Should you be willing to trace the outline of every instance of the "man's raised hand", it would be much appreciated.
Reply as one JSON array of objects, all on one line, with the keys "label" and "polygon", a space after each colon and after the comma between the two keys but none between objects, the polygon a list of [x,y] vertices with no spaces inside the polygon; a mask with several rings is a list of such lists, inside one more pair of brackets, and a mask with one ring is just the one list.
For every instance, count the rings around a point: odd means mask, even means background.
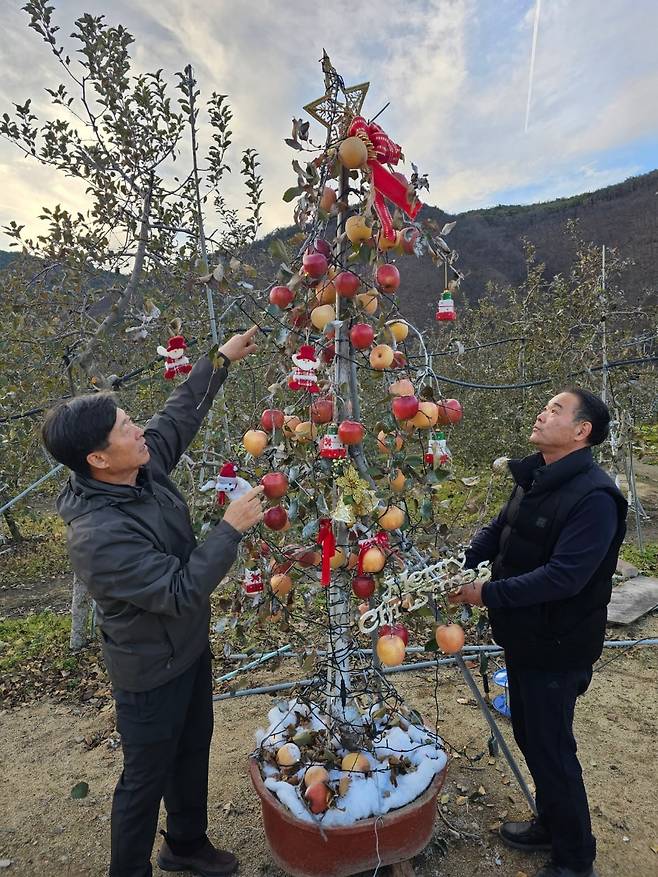
[{"label": "man's raised hand", "polygon": [[224,344],[219,348],[218,352],[225,355],[231,362],[238,361],[250,354],[256,352],[257,346],[254,342],[254,338],[259,328],[256,324],[243,333],[237,334],[233,336]]},{"label": "man's raised hand", "polygon": [[261,499],[261,495],[264,491],[262,485],[258,485],[239,498],[230,503],[224,515],[223,519],[239,532],[243,533],[263,519],[263,509]]}]

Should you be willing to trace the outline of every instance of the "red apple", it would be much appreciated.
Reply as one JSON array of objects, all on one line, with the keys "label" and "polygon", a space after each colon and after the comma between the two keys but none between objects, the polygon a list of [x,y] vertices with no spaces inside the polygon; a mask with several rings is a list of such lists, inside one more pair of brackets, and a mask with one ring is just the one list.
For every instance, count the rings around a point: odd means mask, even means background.
[{"label": "red apple", "polygon": [[343,444],[348,445],[358,444],[362,441],[365,434],[365,429],[362,424],[356,421],[345,420],[338,426],[338,435]]},{"label": "red apple", "polygon": [[397,636],[401,638],[406,646],[408,645],[409,636],[408,630],[402,623],[391,625],[383,625],[378,629],[378,637],[387,636]]},{"label": "red apple", "polygon": [[381,264],[377,270],[376,275],[376,283],[386,292],[392,293],[396,291],[400,284],[400,277],[399,272],[396,266],[391,264]]},{"label": "red apple", "polygon": [[322,360],[327,364],[331,364],[335,357],[336,351],[335,344],[332,343],[325,346],[322,351],[321,356]]},{"label": "red apple", "polygon": [[332,422],[334,409],[333,402],[329,399],[317,399],[311,406],[311,420],[315,423],[322,424]]},{"label": "red apple", "polygon": [[270,499],[277,499],[283,496],[287,491],[289,485],[287,476],[283,473],[279,472],[272,472],[265,475],[261,478],[261,483],[264,489],[265,496]]},{"label": "red apple", "polygon": [[403,228],[400,234],[402,248],[405,254],[410,255],[414,255],[414,246],[420,235],[420,229],[413,227]]},{"label": "red apple", "polygon": [[315,782],[307,788],[304,797],[308,801],[311,812],[315,814],[319,814],[324,812],[328,809],[331,799],[331,792],[324,782]]},{"label": "red apple", "polygon": [[305,273],[312,278],[317,279],[326,274],[328,267],[327,258],[320,253],[307,253],[302,260]]},{"label": "red apple", "polygon": [[353,298],[356,294],[360,286],[360,280],[357,275],[349,271],[341,271],[333,280],[334,285],[338,294],[345,298]]},{"label": "red apple", "polygon": [[375,588],[375,582],[372,576],[366,575],[358,575],[352,581],[352,588],[354,595],[362,599],[369,599],[374,594]]},{"label": "red apple", "polygon": [[263,517],[263,522],[268,528],[279,531],[284,528],[288,520],[286,509],[283,506],[277,505],[266,510]]},{"label": "red apple", "polygon": [[394,351],[393,360],[391,367],[392,369],[396,369],[405,367],[407,363],[406,357],[404,355],[401,351],[396,350]]},{"label": "red apple", "polygon": [[371,345],[374,338],[374,330],[369,324],[363,323],[357,323],[352,328],[350,332],[350,339],[354,347],[358,349],[366,349]]},{"label": "red apple", "polygon": [[418,411],[419,405],[419,399],[414,395],[407,395],[395,397],[392,403],[392,411],[395,418],[399,421],[407,420],[415,416]]},{"label": "red apple", "polygon": [[314,242],[313,247],[314,251],[323,255],[328,259],[332,257],[332,251],[331,244],[327,240],[320,238],[316,238]]},{"label": "red apple", "polygon": [[283,411],[279,409],[267,409],[262,413],[260,422],[263,429],[270,431],[273,429],[280,429],[283,427],[285,415]]},{"label": "red apple", "polygon": [[437,404],[439,411],[438,423],[443,425],[459,423],[463,416],[463,408],[459,401],[455,399],[440,400]]},{"label": "red apple", "polygon": [[293,291],[286,286],[276,286],[270,291],[269,298],[270,302],[282,309],[285,309],[293,301],[294,295]]}]

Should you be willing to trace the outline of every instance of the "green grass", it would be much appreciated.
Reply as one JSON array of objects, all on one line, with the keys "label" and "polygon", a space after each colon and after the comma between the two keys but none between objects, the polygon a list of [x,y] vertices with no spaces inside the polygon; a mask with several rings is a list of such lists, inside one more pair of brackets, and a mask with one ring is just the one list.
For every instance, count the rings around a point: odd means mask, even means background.
[{"label": "green grass", "polygon": [[50,612],[42,612],[12,619],[0,620],[0,673],[11,671],[35,660],[49,660],[56,669],[73,671],[77,669],[78,663],[77,658],[68,652],[71,623],[70,615],[60,615]]},{"label": "green grass", "polygon": [[632,544],[626,544],[622,546],[621,553],[622,558],[636,567],[642,574],[654,576],[658,576],[658,542],[653,542],[647,544],[642,551]]},{"label": "green grass", "polygon": [[63,576],[70,572],[65,535],[65,525],[57,515],[51,514],[37,517],[27,516],[17,517],[16,522],[25,541],[13,545],[11,551],[2,557],[2,572],[0,576],[3,585],[25,584]]}]

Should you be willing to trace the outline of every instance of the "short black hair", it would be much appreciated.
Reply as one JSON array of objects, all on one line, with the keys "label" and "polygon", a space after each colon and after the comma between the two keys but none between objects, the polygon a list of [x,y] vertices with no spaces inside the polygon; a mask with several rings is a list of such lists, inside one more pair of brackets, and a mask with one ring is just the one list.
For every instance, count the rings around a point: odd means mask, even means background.
[{"label": "short black hair", "polygon": [[576,396],[579,401],[575,416],[576,420],[589,422],[592,427],[588,444],[593,447],[605,441],[608,436],[611,417],[607,406],[600,397],[585,389],[578,386],[568,386],[561,391],[566,392]]},{"label": "short black hair", "polygon": [[48,411],[43,423],[41,433],[44,445],[55,459],[77,473],[87,476],[92,474],[86,458],[89,453],[107,448],[109,444],[109,435],[116,422],[117,404],[112,393],[96,393],[76,397],[60,404]]}]

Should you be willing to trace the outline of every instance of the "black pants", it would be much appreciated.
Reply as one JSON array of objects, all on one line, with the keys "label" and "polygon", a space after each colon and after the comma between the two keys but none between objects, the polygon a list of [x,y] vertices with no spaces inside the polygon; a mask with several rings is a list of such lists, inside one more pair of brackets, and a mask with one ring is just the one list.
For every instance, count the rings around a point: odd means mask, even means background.
[{"label": "black pants", "polygon": [[167,834],[174,844],[192,849],[205,841],[207,825],[207,796],[209,751],[213,728],[211,657],[209,649],[185,672],[170,682],[151,690],[135,693],[115,689],[117,727],[121,734],[124,759],[123,771],[114,793],[111,822],[111,852],[110,877],[151,877],[151,856],[157,825],[160,803],[164,799],[167,815]]},{"label": "black pants", "polygon": [[552,858],[555,863],[576,870],[588,870],[596,857],[596,843],[591,830],[590,814],[573,732],[574,707],[577,697],[586,691],[592,678],[592,668],[563,671],[549,671],[525,669],[507,666],[511,717],[515,739],[525,758],[536,787],[536,803],[539,819],[552,835]]}]

